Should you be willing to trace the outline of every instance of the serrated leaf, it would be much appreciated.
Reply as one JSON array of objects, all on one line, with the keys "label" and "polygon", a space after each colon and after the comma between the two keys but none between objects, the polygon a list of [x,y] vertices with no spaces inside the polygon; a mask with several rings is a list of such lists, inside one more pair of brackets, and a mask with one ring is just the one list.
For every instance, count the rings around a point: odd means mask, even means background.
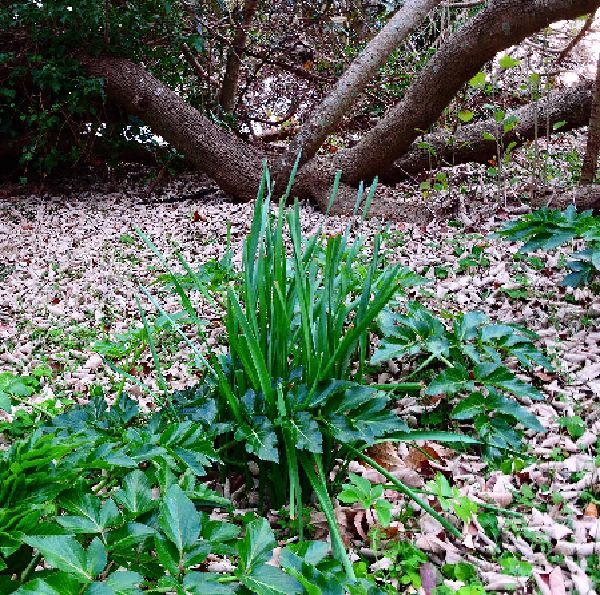
[{"label": "serrated leaf", "polygon": [[96,576],[104,570],[108,561],[107,553],[102,543],[98,537],[95,537],[87,548],[86,557],[86,565],[87,569],[92,576]]},{"label": "serrated leaf", "polygon": [[469,80],[469,85],[476,88],[480,88],[484,86],[486,82],[487,78],[485,73],[481,71]]},{"label": "serrated leaf", "polygon": [[388,501],[384,499],[380,499],[375,502],[374,508],[377,514],[378,520],[382,527],[389,527],[391,522],[392,514],[391,515],[392,508],[392,504]]},{"label": "serrated leaf", "polygon": [[43,536],[39,537],[33,536],[26,537],[24,540],[27,544],[36,549],[42,554],[47,564],[72,575],[80,581],[85,583],[92,582],[95,577],[87,568],[87,559],[86,554],[82,546],[72,536],[58,535],[52,536]]},{"label": "serrated leaf", "polygon": [[248,523],[244,537],[238,544],[238,550],[240,561],[240,566],[243,572],[247,574],[255,567],[265,563],[271,558],[273,550],[276,544],[274,534],[267,520],[263,518],[259,518]]},{"label": "serrated leaf", "polygon": [[245,428],[239,428],[235,434],[236,439],[240,440],[244,439],[247,452],[254,454],[260,459],[266,461],[279,462],[278,440],[272,423],[268,418],[261,416],[253,417],[252,425]]},{"label": "serrated leaf", "polygon": [[481,414],[486,410],[486,401],[484,396],[481,393],[477,392],[470,395],[458,403],[453,410],[451,415],[452,419],[463,420],[472,419]]},{"label": "serrated leaf", "polygon": [[35,579],[20,587],[11,593],[14,595],[67,595],[55,589],[42,579]]},{"label": "serrated leaf", "polygon": [[543,396],[541,392],[532,386],[520,380],[509,370],[506,367],[486,362],[475,367],[474,372],[475,376],[482,384],[500,388],[519,397],[527,397],[533,400],[543,400]]},{"label": "serrated leaf", "polygon": [[113,494],[114,500],[128,511],[131,516],[135,517],[151,510],[156,506],[156,502],[152,498],[152,491],[150,482],[142,470],[137,469],[125,476],[123,483],[123,487]]},{"label": "serrated leaf", "polygon": [[453,368],[449,368],[443,371],[437,376],[432,381],[427,388],[425,393],[431,395],[444,394],[453,394],[464,391],[469,392],[474,389],[474,382],[470,379],[469,372],[462,366],[458,365]]},{"label": "serrated leaf", "polygon": [[465,123],[469,122],[473,119],[474,115],[474,112],[470,110],[463,110],[458,112],[458,117],[461,122]]},{"label": "serrated leaf", "polygon": [[81,494],[77,493],[72,495],[63,501],[64,508],[71,512],[77,512],[77,515],[63,515],[56,517],[56,521],[66,529],[74,533],[80,533],[84,534],[91,533],[101,533],[108,528],[115,525],[118,521],[120,514],[113,500],[109,499],[103,503],[96,497],[90,494]]},{"label": "serrated leaf", "polygon": [[511,416],[527,428],[539,432],[545,432],[546,430],[535,415],[523,407],[514,400],[503,397],[500,395],[496,395],[490,399],[490,408],[500,413]]},{"label": "serrated leaf", "polygon": [[9,395],[0,388],[0,409],[10,413],[12,412],[12,403]]},{"label": "serrated leaf", "polygon": [[144,592],[138,586],[143,580],[142,576],[136,572],[126,571],[116,571],[109,576],[106,581],[93,583],[87,590],[85,595],[143,595]]},{"label": "serrated leaf", "polygon": [[156,535],[154,542],[156,553],[161,564],[165,570],[175,577],[178,576],[180,569],[180,562],[182,561],[182,557],[177,550],[175,544],[165,538],[161,535]]},{"label": "serrated leaf", "polygon": [[476,311],[471,311],[465,313],[456,320],[453,325],[454,333],[460,341],[467,341],[475,338],[479,327],[488,321],[488,316],[482,312]]},{"label": "serrated leaf", "polygon": [[486,414],[475,419],[475,427],[484,442],[494,447],[502,449],[510,448],[511,449],[518,449],[521,442],[521,433],[518,431],[504,419],[500,417],[491,418]]},{"label": "serrated leaf", "polygon": [[317,422],[311,414],[307,412],[299,412],[290,420],[290,424],[296,443],[296,447],[300,450],[306,450],[315,453],[322,453],[322,436]]},{"label": "serrated leaf", "polygon": [[133,546],[141,543],[154,535],[156,531],[150,527],[144,524],[134,522],[130,522],[114,531],[109,532],[107,536],[107,544],[110,551],[124,552],[129,550]]},{"label": "serrated leaf", "polygon": [[138,587],[143,581],[142,575],[137,572],[127,571],[115,571],[108,576],[105,582],[117,595],[136,595],[142,591]]}]

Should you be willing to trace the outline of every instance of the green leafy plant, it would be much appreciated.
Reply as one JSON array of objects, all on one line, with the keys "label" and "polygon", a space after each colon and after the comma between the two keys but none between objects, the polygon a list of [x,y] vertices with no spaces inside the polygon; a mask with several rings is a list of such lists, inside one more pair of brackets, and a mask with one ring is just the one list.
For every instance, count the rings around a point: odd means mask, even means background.
[{"label": "green leafy plant", "polygon": [[346,504],[360,503],[365,509],[373,509],[377,515],[377,519],[382,527],[388,527],[391,521],[391,512],[392,506],[390,502],[382,497],[384,489],[383,485],[379,484],[374,485],[368,480],[351,472],[349,476],[350,484],[344,484],[342,491],[338,495],[338,499],[342,502]]},{"label": "green leafy plant", "polygon": [[[375,236],[369,260],[361,263],[362,238],[350,242],[350,226],[341,234],[325,238],[320,229],[308,238],[302,238],[299,205],[286,212],[285,206],[292,181],[276,209],[271,209],[271,187],[269,175],[265,169],[256,203],[252,224],[244,244],[240,274],[223,290],[211,290],[182,257],[178,258],[199,295],[223,314],[225,332],[221,339],[223,351],[217,352],[207,346],[204,352],[190,341],[174,319],[170,321],[192,350],[197,363],[215,388],[218,421],[235,426],[221,448],[229,458],[240,462],[253,457],[259,464],[259,495],[277,507],[288,501],[291,519],[303,519],[302,510],[313,494],[328,520],[334,552],[351,578],[355,575],[344,549],[331,502],[330,482],[326,479],[338,459],[345,461],[354,456],[368,461],[363,449],[398,432],[406,441],[411,439],[407,426],[388,408],[390,390],[420,390],[419,383],[367,386],[369,334],[377,317],[403,289],[422,280],[399,265],[385,266],[380,251],[380,236]],[[184,286],[148,237],[138,232],[170,274],[170,281],[190,320],[195,320],[202,337],[204,331]],[[433,513],[452,532],[457,531],[406,486],[392,477],[399,489]],[[170,317],[147,289],[142,289],[148,299],[168,321]],[[366,213],[375,189],[373,184],[363,203]],[[356,206],[357,213],[364,196],[360,191]],[[339,181],[338,174],[332,197],[333,201]],[[287,226],[289,244],[285,241],[284,230]],[[464,437],[453,434],[452,438],[459,441]]]},{"label": "green leafy plant", "polygon": [[29,403],[28,398],[40,390],[40,380],[34,376],[22,376],[13,374],[9,372],[2,372],[0,375],[0,408],[11,413],[14,403]]},{"label": "green leafy plant", "polygon": [[452,593],[456,593],[460,595],[483,595],[485,590],[478,576],[477,570],[473,565],[466,562],[460,562],[453,564],[444,564],[441,569],[443,575],[453,581],[455,581],[464,585],[455,589],[451,589],[446,586],[438,586],[435,590],[435,595],[449,595]]},{"label": "green leafy plant", "polygon": [[502,570],[507,574],[515,576],[531,576],[532,572],[532,564],[517,558],[512,554],[507,552],[501,556],[500,563]]},{"label": "green leafy plant", "polygon": [[400,540],[394,540],[386,545],[382,553],[387,558],[393,562],[385,571],[378,571],[381,575],[388,579],[396,579],[402,585],[406,586],[410,585],[416,589],[421,588],[421,579],[420,572],[422,565],[428,563],[428,557],[424,552],[408,541]]},{"label": "green leafy plant", "polygon": [[[128,595],[150,591],[183,593],[234,593],[243,586],[249,593],[326,593],[333,583],[349,593],[378,593],[371,582],[348,580],[342,565],[328,557],[329,545],[316,541],[283,549],[280,568],[269,564],[277,539],[264,518],[246,518],[242,522],[231,514],[231,504],[196,479],[205,472],[198,464],[207,458],[193,449],[198,440],[206,443],[214,402],[194,389],[172,395],[171,406],[163,412],[145,415],[125,396],[109,410],[101,396],[54,419],[24,440],[18,440],[5,452],[0,453],[0,589],[7,593],[42,593],[67,595],[85,593]],[[205,563],[209,557],[230,560],[229,570],[223,573],[208,572]],[[217,507],[222,511],[214,520],[206,510]],[[307,590],[313,581],[321,590]]]},{"label": "green leafy plant", "polygon": [[577,440],[582,437],[586,430],[586,424],[582,418],[578,416],[571,416],[569,417],[561,417],[559,420],[559,425],[567,430],[568,434],[572,439]]},{"label": "green leafy plant", "polygon": [[457,273],[461,273],[470,270],[470,269],[485,268],[489,267],[490,262],[486,255],[484,246],[478,245],[474,245],[471,250],[470,253],[463,257],[459,260]]},{"label": "green leafy plant", "polygon": [[564,212],[544,208],[525,215],[514,221],[508,222],[496,235],[512,241],[522,241],[526,243],[519,249],[519,253],[527,253],[539,250],[553,250],[568,243],[578,240],[585,244],[585,248],[572,254],[572,259],[565,264],[571,272],[562,280],[561,285],[576,286],[591,283],[598,275],[600,271],[600,218],[594,215],[589,211],[578,213],[574,205],[570,205]]},{"label": "green leafy plant", "polygon": [[472,420],[490,455],[499,456],[499,449],[520,449],[522,433],[513,427],[517,421],[529,430],[545,431],[538,420],[513,398],[526,397],[536,400],[543,398],[538,390],[519,379],[504,363],[509,358],[515,358],[524,369],[539,366],[552,370],[550,362],[534,345],[535,334],[519,326],[491,323],[486,315],[480,312],[467,312],[456,317],[449,329],[427,309],[416,302],[408,302],[405,315],[386,310],[379,317],[379,327],[383,338],[370,361],[375,364],[392,359],[401,359],[413,362],[414,370],[411,375],[429,373],[430,380],[424,394],[433,396],[462,397],[451,411],[451,418],[457,420]]},{"label": "green leafy plant", "polygon": [[469,522],[476,514],[478,510],[477,504],[467,497],[462,495],[456,487],[451,486],[445,476],[438,472],[434,481],[427,482],[427,486],[432,494],[436,496],[443,510],[453,510],[456,515],[464,522]]}]

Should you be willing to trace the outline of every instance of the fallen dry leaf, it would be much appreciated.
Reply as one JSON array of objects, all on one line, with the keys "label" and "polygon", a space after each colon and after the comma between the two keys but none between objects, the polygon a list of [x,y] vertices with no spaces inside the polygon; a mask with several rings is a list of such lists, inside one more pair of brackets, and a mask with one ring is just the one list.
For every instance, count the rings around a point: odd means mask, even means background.
[{"label": "fallen dry leaf", "polygon": [[364,452],[385,469],[389,471],[403,465],[402,459],[399,457],[397,447],[393,442],[381,442],[370,447]]},{"label": "fallen dry leaf", "polygon": [[434,565],[428,562],[420,566],[420,572],[421,584],[422,588],[426,595],[431,595],[438,582],[437,578],[437,570]]}]

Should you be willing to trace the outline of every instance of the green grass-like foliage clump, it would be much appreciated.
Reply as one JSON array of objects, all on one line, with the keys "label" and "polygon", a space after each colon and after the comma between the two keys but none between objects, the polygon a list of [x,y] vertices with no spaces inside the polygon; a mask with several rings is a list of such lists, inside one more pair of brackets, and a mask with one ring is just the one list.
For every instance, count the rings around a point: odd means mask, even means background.
[{"label": "green grass-like foliage clump", "polygon": [[553,250],[575,240],[580,240],[585,244],[585,248],[572,254],[572,259],[565,264],[571,272],[562,280],[561,285],[572,286],[589,285],[600,275],[600,217],[593,215],[591,211],[585,211],[578,214],[575,205],[571,205],[564,211],[552,210],[544,208],[525,215],[518,220],[509,222],[498,232],[499,236],[512,241],[522,241],[526,243],[519,249],[520,254],[540,250]]}]

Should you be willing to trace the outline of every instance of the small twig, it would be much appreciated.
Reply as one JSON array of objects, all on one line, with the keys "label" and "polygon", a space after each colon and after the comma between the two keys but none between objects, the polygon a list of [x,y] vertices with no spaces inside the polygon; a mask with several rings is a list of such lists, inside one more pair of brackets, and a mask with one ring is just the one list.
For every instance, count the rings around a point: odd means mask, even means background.
[{"label": "small twig", "polygon": [[182,45],[184,56],[198,77],[211,83],[217,84],[218,81],[212,79],[209,75],[204,69],[197,58],[193,53],[187,44]]},{"label": "small twig", "polygon": [[561,63],[575,47],[585,36],[590,30],[594,21],[596,13],[592,11],[588,16],[583,26],[576,36],[572,39],[570,43],[561,51],[557,59],[557,64]]}]

